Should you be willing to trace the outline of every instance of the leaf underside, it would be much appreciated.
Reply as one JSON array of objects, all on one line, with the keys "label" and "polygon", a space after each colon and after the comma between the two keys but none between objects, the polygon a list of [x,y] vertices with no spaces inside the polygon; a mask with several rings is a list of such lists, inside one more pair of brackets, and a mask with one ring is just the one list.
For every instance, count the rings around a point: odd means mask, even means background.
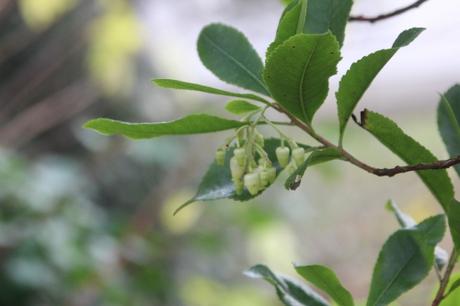
[{"label": "leaf underside", "polygon": [[312,289],[304,284],[300,284],[295,281],[276,274],[267,267],[263,265],[256,265],[245,272],[246,276],[257,279],[260,278],[265,280],[269,283],[274,286],[278,296],[285,306],[330,306],[328,302],[326,301]]}]

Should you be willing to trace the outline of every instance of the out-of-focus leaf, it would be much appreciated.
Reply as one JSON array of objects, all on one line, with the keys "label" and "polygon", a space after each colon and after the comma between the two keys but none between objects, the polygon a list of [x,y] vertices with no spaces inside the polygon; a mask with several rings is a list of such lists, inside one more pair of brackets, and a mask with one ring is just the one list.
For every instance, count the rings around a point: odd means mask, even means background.
[{"label": "out-of-focus leaf", "polygon": [[[373,135],[383,144],[394,153],[400,157],[406,163],[412,165],[422,163],[429,163],[436,162],[437,158],[427,149],[412,138],[404,133],[393,121],[377,113],[365,110],[363,113],[363,127]],[[454,195],[453,186],[446,170],[424,170],[416,172],[419,176],[447,213]]]},{"label": "out-of-focus leaf", "polygon": [[[449,153],[450,157],[460,156],[460,84],[457,84],[448,90],[441,98],[438,108],[438,125],[440,133]],[[460,165],[456,165],[454,168],[460,176]]]},{"label": "out-of-focus leaf", "polygon": [[342,138],[347,124],[356,106],[374,79],[383,68],[396,53],[401,48],[411,43],[424,29],[420,28],[412,28],[401,33],[395,42],[392,48],[378,51],[367,56],[354,63],[342,78],[339,85],[339,89],[336,94],[338,109],[338,113],[340,124],[340,137]]},{"label": "out-of-focus leaf", "polygon": [[278,296],[285,306],[295,306],[299,305],[308,306],[328,306],[329,304],[319,295],[307,286],[299,284],[294,281],[281,276],[278,276],[267,267],[263,265],[256,265],[245,272],[245,275],[252,278],[260,278],[264,279],[275,287]]},{"label": "out-of-focus leaf", "polygon": [[314,115],[324,101],[328,93],[328,79],[337,72],[337,64],[341,57],[340,56],[339,46],[335,38],[331,33],[321,35],[315,35],[299,34],[292,37],[276,48],[267,60],[266,68],[264,73],[264,77],[272,95],[277,101],[281,105],[293,115],[305,122],[310,123]]},{"label": "out-of-focus leaf", "polygon": [[157,79],[152,82],[160,87],[165,88],[171,89],[186,90],[195,91],[217,95],[232,97],[248,99],[266,103],[268,102],[264,99],[254,94],[244,94],[232,92],[227,91],[203,85],[176,80],[168,79]]},{"label": "out-of-focus leaf", "polygon": [[[204,177],[202,179],[196,195],[176,210],[176,213],[191,204],[197,201],[208,201],[228,198],[237,201],[248,201],[262,194],[265,190],[260,191],[259,195],[253,196],[245,189],[243,193],[239,195],[236,193],[232,179],[230,169],[230,160],[233,155],[234,146],[226,151],[225,162],[223,166],[218,165],[215,161],[212,163]],[[282,169],[277,160],[275,151],[281,144],[281,140],[272,138],[265,141],[264,149],[267,153],[269,158],[272,162],[273,167],[275,167],[277,171],[277,177]],[[310,149],[310,147],[302,145],[305,149]]]},{"label": "out-of-focus leaf", "polygon": [[207,133],[221,131],[237,128],[247,125],[247,123],[233,120],[226,119],[205,114],[193,114],[174,121],[155,123],[131,123],[103,118],[96,119],[88,121],[83,127],[94,130],[105,135],[122,135],[134,139],[148,139],[162,136],[185,135]]},{"label": "out-of-focus leaf", "polygon": [[327,148],[325,149],[319,150],[312,152],[305,162],[294,171],[294,173],[289,176],[285,183],[285,188],[289,190],[295,190],[299,186],[304,175],[308,167],[319,164],[328,162],[334,160],[343,158],[339,151],[333,148]]},{"label": "out-of-focus leaf", "polygon": [[434,248],[441,240],[445,231],[445,220],[443,215],[439,215],[428,219],[416,226],[411,228],[399,230],[391,236],[385,243],[380,253],[374,269],[367,306],[382,306],[387,305],[394,301],[401,295],[415,286],[423,280],[428,274],[433,265],[434,257]]},{"label": "out-of-focus leaf", "polygon": [[198,50],[202,63],[219,78],[224,81],[265,95],[269,95],[268,91],[262,77],[263,69],[264,71],[263,63],[259,56],[245,36],[236,29],[222,24],[211,24],[204,28],[201,33],[198,40]]},{"label": "out-of-focus leaf", "polygon": [[[416,226],[416,221],[409,215],[400,210],[399,206],[393,201],[391,200],[387,202],[386,208],[391,212],[393,212],[398,222],[402,228],[410,228]],[[435,263],[440,270],[447,264],[449,255],[447,251],[442,248],[438,246],[435,249]]]},{"label": "out-of-focus leaf", "polygon": [[322,290],[326,293],[340,306],[354,306],[354,302],[352,296],[348,290],[344,288],[340,281],[336,275],[332,270],[327,267],[318,265],[311,265],[309,266],[297,266],[296,269],[297,273],[301,275],[305,279],[313,284],[313,285]]},{"label": "out-of-focus leaf", "polygon": [[240,115],[253,112],[261,109],[259,107],[244,100],[233,100],[229,102],[228,103],[225,108],[227,111],[233,114]]},{"label": "out-of-focus leaf", "polygon": [[454,199],[451,204],[449,208],[449,210],[447,214],[452,237],[457,251],[460,255],[460,202]]}]

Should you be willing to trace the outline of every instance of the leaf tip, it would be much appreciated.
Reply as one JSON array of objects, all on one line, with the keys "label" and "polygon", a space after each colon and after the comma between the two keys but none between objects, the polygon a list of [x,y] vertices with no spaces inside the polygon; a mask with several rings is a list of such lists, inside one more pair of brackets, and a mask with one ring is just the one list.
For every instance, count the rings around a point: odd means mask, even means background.
[{"label": "leaf tip", "polygon": [[173,216],[175,216],[181,211],[187,207],[195,202],[194,199],[191,199],[180,206],[173,212]]}]

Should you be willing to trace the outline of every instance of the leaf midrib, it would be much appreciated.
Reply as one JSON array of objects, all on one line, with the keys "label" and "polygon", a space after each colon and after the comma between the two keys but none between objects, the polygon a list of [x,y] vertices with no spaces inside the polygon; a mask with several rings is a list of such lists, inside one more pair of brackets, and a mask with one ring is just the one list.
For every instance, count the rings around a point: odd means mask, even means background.
[{"label": "leaf midrib", "polygon": [[[346,302],[340,293],[340,295],[339,297],[337,294],[339,290],[341,294],[342,293],[344,293],[343,290],[344,289],[342,285],[334,285],[336,286],[329,285],[329,283],[323,280],[320,274],[319,275],[316,271],[312,271],[316,276],[320,276],[317,279],[321,284],[331,292],[334,292],[334,299],[338,302],[339,305],[349,305],[348,302],[348,298]],[[337,301],[338,299],[340,302]]]},{"label": "leaf midrib", "polygon": [[202,36],[214,47],[225,56],[235,63],[239,67],[247,73],[248,73],[250,77],[256,81],[267,93],[269,92],[267,88],[260,78],[247,68],[233,56],[224,50],[214,41],[206,34]]},{"label": "leaf midrib", "polygon": [[[411,257],[409,258],[395,276],[390,282],[388,286],[385,287],[385,288],[375,301],[373,305],[378,305],[378,302],[394,283],[395,281],[406,267],[407,267],[408,263],[412,260],[415,255],[415,253],[412,253]],[[424,238],[433,230],[433,225],[428,232],[426,236],[425,234],[423,238]]]},{"label": "leaf midrib", "polygon": [[313,56],[316,51],[318,44],[318,40],[316,40],[312,51],[305,65],[304,66],[302,75],[300,80],[299,89],[299,99],[301,103],[300,103],[303,115],[306,120],[309,121],[308,115],[307,114],[306,107],[303,94],[304,82],[306,74],[311,62]]}]

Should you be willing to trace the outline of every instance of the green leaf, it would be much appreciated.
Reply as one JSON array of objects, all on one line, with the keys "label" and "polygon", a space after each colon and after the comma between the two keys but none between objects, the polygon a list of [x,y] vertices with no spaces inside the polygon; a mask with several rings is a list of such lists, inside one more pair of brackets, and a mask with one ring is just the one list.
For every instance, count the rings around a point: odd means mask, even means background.
[{"label": "green leaf", "polygon": [[311,265],[309,266],[297,266],[296,271],[305,279],[317,287],[325,292],[340,306],[354,306],[354,304],[352,296],[348,290],[344,288],[340,281],[336,275],[332,270],[327,267],[318,265]]},{"label": "green leaf", "polygon": [[325,149],[319,150],[312,152],[303,164],[296,169],[294,173],[289,176],[285,183],[285,188],[289,190],[293,190],[297,189],[300,184],[303,177],[308,167],[327,162],[343,158],[340,152],[333,148],[327,148]]},{"label": "green leaf", "polygon": [[[385,207],[394,214],[398,222],[402,228],[410,228],[416,226],[416,221],[409,215],[400,210],[400,209],[395,202],[390,200]],[[442,270],[443,268],[448,262],[449,255],[447,251],[438,246],[435,249],[435,263],[439,270]]]},{"label": "green leaf", "polygon": [[324,101],[328,93],[328,79],[337,72],[337,64],[341,58],[338,44],[335,38],[331,33],[321,35],[316,35],[298,34],[289,39],[277,48],[270,56],[267,61],[264,77],[272,95],[277,101],[281,105],[293,115],[305,122],[310,123],[314,115]]},{"label": "green leaf", "polygon": [[260,107],[259,107],[244,100],[233,100],[229,102],[228,103],[225,108],[227,111],[233,114],[240,115],[253,112],[260,110]]},{"label": "green leaf", "polygon": [[265,280],[275,287],[278,296],[283,303],[287,306],[303,305],[306,306],[329,306],[329,304],[319,295],[309,287],[304,285],[301,285],[290,279],[277,275],[264,265],[256,265],[245,272],[245,275],[252,278],[261,278]]},{"label": "green leaf", "polygon": [[395,42],[392,48],[378,51],[367,56],[354,63],[342,78],[339,85],[339,89],[336,95],[338,107],[338,113],[340,124],[340,134],[341,140],[347,124],[356,106],[363,96],[364,94],[378,74],[400,48],[409,44],[425,29],[419,28],[412,28],[401,33]]},{"label": "green leaf", "polygon": [[[438,108],[438,125],[440,133],[449,153],[450,157],[455,157],[460,155],[460,85],[458,84],[448,90],[441,98]],[[455,165],[455,169],[458,175],[460,175],[460,165]]]},{"label": "green leaf", "polygon": [[449,210],[447,214],[448,216],[448,220],[450,227],[452,238],[454,242],[456,250],[457,250],[458,254],[460,254],[460,202],[459,202],[454,199],[452,203],[449,208]]},{"label": "green leaf", "polygon": [[441,240],[445,231],[445,223],[444,216],[440,215],[426,220],[415,227],[399,230],[390,237],[383,246],[374,269],[367,306],[382,306],[387,305],[394,301],[401,295],[415,286],[423,280],[428,274],[432,267],[434,259],[434,248]]},{"label": "green leaf", "polygon": [[[400,157],[406,163],[412,165],[423,163],[432,163],[437,161],[437,158],[427,149],[412,138],[404,133],[393,121],[377,113],[365,110],[362,115],[363,121],[361,125],[379,140],[383,144],[394,153]],[[446,170],[425,170],[416,172],[419,176],[447,213],[450,204],[454,196],[453,186]]]},{"label": "green leaf", "polygon": [[448,296],[454,292],[459,288],[460,288],[460,278],[457,279],[452,283],[448,292],[446,295],[447,296]]},{"label": "green leaf", "polygon": [[278,46],[291,37],[299,33],[310,34],[322,34],[331,31],[335,36],[341,47],[344,40],[345,30],[352,5],[352,0],[295,0],[285,10],[279,23],[275,40],[270,46],[267,55],[270,55],[273,50]]},{"label": "green leaf", "polygon": [[341,46],[343,43],[345,34],[345,30],[348,20],[353,2],[352,0],[308,0],[308,7],[307,16],[304,33],[324,33],[330,30],[336,37]]},{"label": "green leaf", "polygon": [[262,102],[266,104],[268,101],[256,95],[252,94],[243,94],[231,92],[202,85],[198,84],[169,79],[157,79],[153,80],[154,84],[161,87],[171,89],[186,90],[202,92],[217,95],[248,99],[257,101]]},{"label": "green leaf", "polygon": [[[176,213],[191,204],[197,201],[208,201],[228,198],[237,201],[248,201],[262,194],[265,190],[261,191],[258,195],[252,196],[246,189],[241,195],[237,195],[232,181],[230,169],[230,160],[233,155],[234,146],[227,150],[225,158],[225,162],[223,166],[218,165],[215,161],[212,163],[202,180],[197,192],[195,196],[177,209]],[[264,148],[277,171],[277,177],[282,169],[277,160],[275,151],[281,144],[280,139],[266,139]],[[305,149],[310,149],[310,147],[302,145]]]},{"label": "green leaf", "polygon": [[122,135],[134,139],[148,139],[162,136],[183,135],[188,135],[214,132],[238,128],[248,124],[247,123],[233,120],[226,119],[205,114],[193,114],[174,121],[155,123],[131,123],[103,118],[96,119],[86,122],[84,128],[92,129],[104,135]]},{"label": "green leaf", "polygon": [[268,91],[262,77],[262,73],[264,69],[262,61],[246,37],[239,31],[231,27],[221,24],[211,24],[204,28],[200,34],[198,41],[198,50],[202,63],[219,78],[224,81],[265,95],[269,95]]}]

